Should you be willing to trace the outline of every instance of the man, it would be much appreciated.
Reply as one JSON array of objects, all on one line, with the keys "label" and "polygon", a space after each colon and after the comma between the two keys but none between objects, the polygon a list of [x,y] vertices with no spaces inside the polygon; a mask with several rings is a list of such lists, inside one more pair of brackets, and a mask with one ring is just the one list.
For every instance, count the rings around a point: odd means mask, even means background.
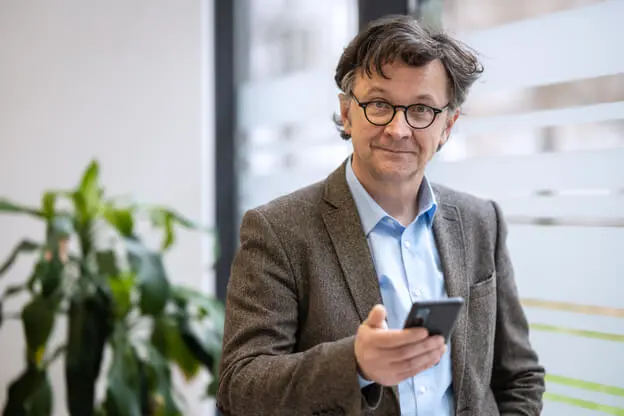
[{"label": "man", "polygon": [[[409,17],[389,17],[373,23],[350,43],[337,66],[335,79],[341,90],[339,124],[343,138],[350,138],[354,147],[351,157],[325,180],[245,213],[240,231],[241,246],[234,260],[227,295],[225,336],[217,403],[225,415],[537,415],[541,412],[545,373],[529,343],[527,322],[520,305],[505,241],[507,232],[497,204],[429,183],[424,173],[427,164],[448,139],[469,87],[483,70],[471,51],[447,35],[430,33]],[[413,301],[450,297],[461,296],[465,302],[449,344],[421,328],[401,328]]]}]

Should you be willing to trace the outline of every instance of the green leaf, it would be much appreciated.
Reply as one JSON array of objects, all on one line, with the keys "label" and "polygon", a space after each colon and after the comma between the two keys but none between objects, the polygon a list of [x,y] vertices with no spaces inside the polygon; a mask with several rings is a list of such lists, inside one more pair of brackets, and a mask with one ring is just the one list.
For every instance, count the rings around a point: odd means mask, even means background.
[{"label": "green leaf", "polygon": [[119,274],[119,269],[117,265],[117,261],[115,252],[113,250],[97,251],[96,254],[96,261],[100,274],[108,276],[115,276]]},{"label": "green leaf", "polygon": [[218,365],[220,360],[222,345],[222,334],[219,328],[206,328],[199,326],[204,329],[201,335],[198,333],[197,326],[192,326],[186,311],[181,311],[177,316],[177,322],[181,337],[186,346],[196,360],[203,364],[206,369],[216,378],[218,375]]},{"label": "green leaf", "polygon": [[37,209],[29,207],[23,206],[13,203],[8,200],[4,198],[0,198],[0,213],[15,213],[26,214],[34,216],[41,218],[45,217],[44,213]]},{"label": "green leaf", "polygon": [[126,239],[126,243],[131,267],[138,279],[140,294],[140,308],[143,314],[147,315],[158,316],[163,310],[170,296],[170,284],[165,272],[161,255],[150,250],[142,244],[139,240],[133,239]]},{"label": "green leaf", "polygon": [[22,311],[22,322],[26,339],[28,360],[34,364],[38,364],[42,361],[45,351],[45,346],[52,331],[55,319],[55,306],[50,299],[37,295],[26,305]]},{"label": "green leaf", "polygon": [[47,272],[48,262],[42,257],[35,265],[34,269],[31,274],[27,281],[26,285],[29,291],[34,294],[35,292],[35,287],[36,283],[40,283],[41,277]]},{"label": "green leaf", "polygon": [[102,191],[99,185],[99,165],[96,161],[92,161],[85,170],[77,190],[74,194],[73,197],[76,210],[79,215],[80,222],[84,224],[88,223],[93,220],[100,206]]},{"label": "green leaf", "polygon": [[200,309],[202,313],[209,317],[216,332],[222,336],[223,334],[225,315],[224,307],[222,302],[216,298],[204,294],[194,289],[185,286],[175,285],[172,289],[172,296],[175,302],[184,309],[188,306],[194,306]]},{"label": "green leaf", "polygon": [[169,211],[162,209],[152,209],[149,213],[151,218],[152,224],[154,227],[163,229],[164,233],[163,239],[161,245],[161,250],[165,251],[174,243],[175,239],[175,233],[173,221],[173,217]]},{"label": "green leaf", "polygon": [[41,282],[41,292],[44,297],[47,298],[57,291],[63,278],[64,265],[59,256],[58,246],[53,249],[51,257],[49,261],[43,260],[35,267],[37,273],[36,278]]},{"label": "green leaf", "polygon": [[47,416],[52,415],[53,401],[53,396],[52,389],[48,375],[46,373],[38,387],[33,393],[31,397],[27,400],[26,405],[29,416]]},{"label": "green leaf", "polygon": [[109,205],[105,208],[104,213],[104,217],[108,223],[116,229],[122,236],[127,237],[133,237],[134,227],[133,212],[131,208],[121,209],[116,209]]},{"label": "green leaf", "polygon": [[111,300],[109,295],[102,289],[98,289],[95,293],[82,297],[76,296],[71,300],[68,316],[68,332],[67,349],[65,362],[66,398],[70,415],[75,416],[88,416],[92,414],[94,408],[95,386],[100,372],[104,348],[107,341],[112,331]]},{"label": "green leaf", "polygon": [[0,277],[11,267],[17,258],[19,254],[32,252],[41,249],[41,245],[38,244],[29,240],[23,240],[15,247],[11,253],[6,261],[0,267]]},{"label": "green leaf", "polygon": [[94,416],[107,416],[106,410],[105,409],[103,406],[104,405],[99,405],[94,411]]},{"label": "green leaf", "polygon": [[[182,327],[180,331],[183,342],[196,360],[203,364],[207,370],[214,374],[215,366],[219,361],[220,355],[220,344],[215,345],[213,342],[204,343],[196,333],[187,327]],[[216,340],[216,336],[212,336],[208,338],[212,341]]]},{"label": "green leaf", "polygon": [[140,378],[138,364],[139,359],[136,353],[122,331],[118,331],[113,340],[113,360],[108,378],[106,405],[107,414],[118,416],[141,416],[140,395]]},{"label": "green leaf", "polygon": [[55,192],[45,192],[42,198],[42,211],[43,215],[47,218],[51,218],[55,216],[55,211],[57,195]]},{"label": "green leaf", "polygon": [[198,374],[199,368],[199,363],[187,346],[184,341],[178,325],[169,318],[162,317],[155,320],[151,341],[155,348],[165,357],[175,362],[184,375],[187,380],[191,380]]},{"label": "green leaf", "polygon": [[150,380],[150,375],[151,377],[150,370],[148,364],[137,356],[137,367],[139,378],[139,399],[141,411],[141,415],[152,415],[153,413],[152,406],[150,402]]},{"label": "green leaf", "polygon": [[216,379],[211,380],[211,381],[207,387],[206,393],[205,397],[208,398],[216,397],[218,389],[218,379],[214,378]]},{"label": "green leaf", "polygon": [[79,186],[78,191],[85,197],[85,201],[90,211],[94,210],[99,202],[101,191],[99,187],[99,165],[97,161],[92,161],[88,166],[84,173]]},{"label": "green leaf", "polygon": [[194,230],[210,231],[209,229],[187,218],[174,210],[168,208],[158,207],[149,207],[147,208],[150,213],[152,220],[155,225],[164,225],[164,218],[171,217],[171,219],[175,224],[179,225],[184,228]]},{"label": "green leaf", "polygon": [[163,240],[160,248],[164,251],[171,247],[175,241],[175,226],[178,225],[184,228],[192,230],[199,230],[205,232],[209,232],[209,229],[198,224],[185,217],[173,210],[159,207],[150,207],[148,209],[151,219],[153,225],[158,228],[162,228],[164,232]]},{"label": "green leaf", "polygon": [[136,277],[133,274],[125,273],[118,276],[112,276],[108,279],[114,302],[115,315],[117,318],[124,319],[127,315],[132,307],[131,298],[132,291]]},{"label": "green leaf", "polygon": [[182,414],[172,394],[171,372],[167,361],[157,349],[148,344],[148,359],[145,363],[154,379],[154,384],[151,389],[154,395],[152,402],[155,404],[154,412],[154,416],[181,416]]},{"label": "green leaf", "polygon": [[159,317],[154,319],[154,323],[150,340],[152,346],[163,356],[169,358],[168,340],[167,337],[168,337],[167,318],[163,317]]},{"label": "green leaf", "polygon": [[59,197],[69,198],[71,200],[73,197],[73,192],[67,191],[58,190],[56,191],[47,191],[43,194],[41,204],[41,212],[44,217],[49,220],[57,215],[57,209],[56,211],[57,203]]},{"label": "green leaf", "polygon": [[[49,381],[47,379],[47,374],[43,371],[34,366],[30,365],[20,376],[9,385],[8,390],[8,398],[3,413],[4,416],[46,416],[51,414],[52,401],[51,394],[48,396]],[[35,413],[31,410],[40,410],[44,413]],[[51,410],[46,413],[47,408]]]},{"label": "green leaf", "polygon": [[164,231],[165,233],[161,248],[163,251],[167,249],[172,246],[175,240],[175,233],[174,228],[173,217],[169,212],[165,218]]}]

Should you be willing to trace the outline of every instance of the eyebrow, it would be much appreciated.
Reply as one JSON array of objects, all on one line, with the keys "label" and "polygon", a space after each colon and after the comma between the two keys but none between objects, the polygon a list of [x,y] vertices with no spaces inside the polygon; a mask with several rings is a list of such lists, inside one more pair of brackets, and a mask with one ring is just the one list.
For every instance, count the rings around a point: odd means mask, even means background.
[{"label": "eyebrow", "polygon": [[366,95],[369,95],[373,93],[380,93],[384,94],[388,92],[387,91],[380,87],[371,87],[366,91]]},{"label": "eyebrow", "polygon": [[[365,94],[367,96],[372,94],[375,93],[388,94],[387,90],[384,89],[380,87],[374,86],[367,90]],[[415,97],[415,102],[420,102],[418,101],[424,100],[432,102],[436,102],[433,96],[425,93],[426,94],[421,94]]]}]

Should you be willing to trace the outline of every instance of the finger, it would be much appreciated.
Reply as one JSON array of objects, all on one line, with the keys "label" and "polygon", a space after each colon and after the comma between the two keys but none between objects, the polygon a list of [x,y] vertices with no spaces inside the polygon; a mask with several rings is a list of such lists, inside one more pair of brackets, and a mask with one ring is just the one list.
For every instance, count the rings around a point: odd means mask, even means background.
[{"label": "finger", "polygon": [[415,343],[405,345],[392,349],[387,349],[382,352],[386,355],[388,362],[392,363],[401,362],[406,360],[410,360],[426,353],[437,350],[444,347],[444,338],[437,336],[430,337]]},{"label": "finger", "polygon": [[[425,371],[433,367],[440,361],[446,350],[446,346],[415,358],[411,360],[404,361],[399,368],[395,369],[398,378],[402,380],[412,377]],[[393,367],[398,364],[394,363]]]},{"label": "finger", "polygon": [[423,328],[409,328],[411,329],[390,330],[374,333],[372,337],[372,341],[378,349],[392,349],[403,346],[420,342],[428,337],[428,331]]},{"label": "finger", "polygon": [[429,350],[423,353],[407,359],[401,361],[397,361],[389,364],[389,367],[398,372],[411,370],[416,369],[420,369],[422,365],[429,366],[435,365],[438,361],[439,362],[445,351],[445,346]]},{"label": "finger", "polygon": [[383,305],[378,304],[373,307],[364,323],[366,325],[372,328],[383,329],[388,327],[385,325],[386,315],[386,311]]}]

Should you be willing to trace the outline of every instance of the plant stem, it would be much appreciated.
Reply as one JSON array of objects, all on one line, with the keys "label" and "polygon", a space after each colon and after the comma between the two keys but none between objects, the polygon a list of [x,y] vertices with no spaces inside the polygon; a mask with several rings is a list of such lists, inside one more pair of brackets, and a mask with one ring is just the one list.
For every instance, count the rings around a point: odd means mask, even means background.
[{"label": "plant stem", "polygon": [[44,368],[48,368],[60,355],[66,351],[67,347],[66,345],[59,345],[54,351],[44,362],[43,364]]}]

